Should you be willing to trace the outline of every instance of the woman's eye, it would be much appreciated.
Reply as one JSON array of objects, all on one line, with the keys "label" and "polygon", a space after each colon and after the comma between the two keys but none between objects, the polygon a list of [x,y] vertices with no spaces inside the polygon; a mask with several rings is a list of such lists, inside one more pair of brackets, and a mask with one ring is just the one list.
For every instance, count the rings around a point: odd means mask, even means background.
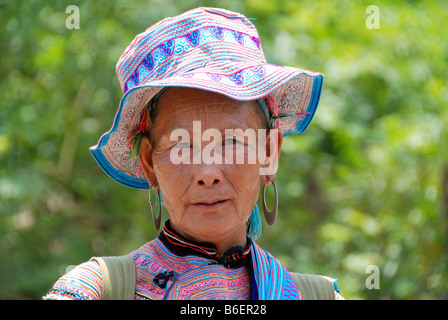
[{"label": "woman's eye", "polygon": [[235,138],[229,138],[224,141],[225,145],[232,145],[241,144],[240,141],[239,141]]},{"label": "woman's eye", "polygon": [[187,142],[183,142],[176,144],[174,147],[181,149],[183,149],[190,148],[191,146],[191,144]]}]

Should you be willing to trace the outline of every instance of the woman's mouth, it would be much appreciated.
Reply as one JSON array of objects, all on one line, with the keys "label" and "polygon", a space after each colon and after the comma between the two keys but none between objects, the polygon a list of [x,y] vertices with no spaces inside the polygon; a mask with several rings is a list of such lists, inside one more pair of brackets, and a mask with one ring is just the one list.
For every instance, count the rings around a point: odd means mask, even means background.
[{"label": "woman's mouth", "polygon": [[218,208],[222,206],[228,202],[228,199],[218,199],[216,200],[206,200],[200,201],[193,203],[194,206],[201,209],[214,209]]}]

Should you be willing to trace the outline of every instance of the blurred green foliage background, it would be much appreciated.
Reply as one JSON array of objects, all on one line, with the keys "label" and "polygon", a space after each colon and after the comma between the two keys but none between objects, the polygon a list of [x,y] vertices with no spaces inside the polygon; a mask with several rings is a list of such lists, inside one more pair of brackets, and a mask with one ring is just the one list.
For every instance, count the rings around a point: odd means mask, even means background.
[{"label": "blurred green foliage background", "polygon": [[[447,156],[448,106],[447,76],[448,72],[448,6],[445,1],[344,1],[244,0],[220,1],[134,0],[26,1],[0,0],[0,73],[0,299],[40,299],[68,266],[88,260],[91,256],[125,254],[157,236],[152,225],[146,191],[127,189],[107,177],[97,165],[88,150],[111,125],[122,93],[114,72],[116,61],[135,35],[161,19],[200,6],[222,7],[245,14],[257,26],[268,61],[275,64],[290,65],[325,73],[323,95],[314,120],[304,135],[287,137],[284,141],[277,181],[280,198],[280,215],[273,227],[265,226],[259,244],[282,261],[291,271],[324,274],[336,278],[343,295],[348,299],[448,299],[447,253],[448,201],[448,160]],[[66,7],[73,4],[80,8],[80,29],[66,29]],[[368,289],[366,267],[375,264],[380,270],[380,289]],[[372,4],[380,9],[380,29],[368,29],[366,7]]]}]

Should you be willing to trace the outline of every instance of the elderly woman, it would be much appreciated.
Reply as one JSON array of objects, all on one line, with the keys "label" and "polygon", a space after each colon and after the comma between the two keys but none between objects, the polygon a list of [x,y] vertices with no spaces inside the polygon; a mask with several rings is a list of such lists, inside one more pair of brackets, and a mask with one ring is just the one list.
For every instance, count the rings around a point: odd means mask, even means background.
[{"label": "elderly woman", "polygon": [[[304,131],[313,117],[320,97],[323,75],[299,69],[266,64],[256,29],[246,17],[223,9],[199,8],[172,18],[164,19],[137,36],[121,56],[117,65],[117,74],[124,93],[111,130],[103,135],[91,151],[98,163],[110,177],[127,187],[149,189],[149,202],[155,226],[159,230],[162,202],[170,216],[158,237],[127,255],[119,257],[97,257],[76,267],[58,280],[44,298],[49,299],[232,299],[249,300],[284,299],[329,299],[340,298],[337,287],[331,278],[291,273],[276,259],[254,242],[261,234],[261,222],[257,202],[262,184],[263,211],[268,224],[273,224],[277,214],[278,195],[274,180],[283,136]],[[275,192],[274,205],[267,206],[264,198],[266,186],[272,186]],[[156,201],[151,200],[151,189],[155,193]]]}]

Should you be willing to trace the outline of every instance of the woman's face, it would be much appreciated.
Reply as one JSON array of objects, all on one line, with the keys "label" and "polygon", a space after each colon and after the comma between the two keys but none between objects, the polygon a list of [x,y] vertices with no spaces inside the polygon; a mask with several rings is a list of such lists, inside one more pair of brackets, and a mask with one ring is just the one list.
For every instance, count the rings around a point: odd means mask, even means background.
[{"label": "woman's face", "polygon": [[[163,93],[159,100],[157,116],[151,132],[155,145],[151,145],[150,139],[145,137],[142,142],[140,158],[146,176],[151,186],[157,180],[156,190],[160,187],[164,203],[169,213],[172,227],[181,234],[194,240],[215,243],[233,239],[237,242],[246,236],[246,223],[259,196],[260,183],[268,184],[266,175],[260,175],[261,163],[256,156],[259,145],[240,136],[226,135],[226,129],[234,129],[228,132],[253,132],[258,133],[261,126],[260,107],[256,101],[237,101],[215,93],[195,89],[181,88],[170,88]],[[278,150],[281,144],[281,133],[277,142]],[[212,137],[206,137],[207,133],[212,133]],[[263,151],[266,146],[264,142]]]}]

